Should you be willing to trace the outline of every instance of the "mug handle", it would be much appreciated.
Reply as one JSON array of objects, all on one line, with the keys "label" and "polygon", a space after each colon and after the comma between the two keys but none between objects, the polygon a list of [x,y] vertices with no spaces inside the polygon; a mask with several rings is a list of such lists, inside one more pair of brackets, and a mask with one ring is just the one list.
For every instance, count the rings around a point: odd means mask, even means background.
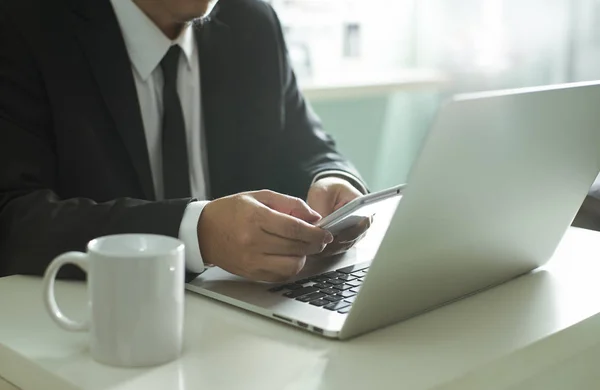
[{"label": "mug handle", "polygon": [[62,313],[56,301],[54,290],[54,284],[58,272],[63,265],[72,264],[77,266],[87,273],[88,271],[89,259],[87,254],[80,252],[68,252],[59,256],[52,261],[45,272],[43,283],[44,302],[47,310],[51,317],[58,325],[66,330],[73,331],[85,331],[90,329],[90,320],[78,322],[68,318]]}]

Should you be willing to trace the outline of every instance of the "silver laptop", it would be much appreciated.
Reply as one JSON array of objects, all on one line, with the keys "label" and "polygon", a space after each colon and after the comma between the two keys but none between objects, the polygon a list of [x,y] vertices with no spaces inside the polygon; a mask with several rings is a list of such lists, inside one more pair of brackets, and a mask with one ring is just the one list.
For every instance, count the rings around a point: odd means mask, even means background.
[{"label": "silver laptop", "polygon": [[190,290],[326,337],[345,339],[389,325],[528,272],[548,261],[574,217],[600,169],[600,83],[593,82],[457,96],[442,107],[409,176],[407,189],[399,202],[386,233],[376,253],[361,258],[361,251],[353,251],[337,260],[328,262],[323,269],[306,268],[295,281],[282,285],[249,282],[217,268],[210,269],[186,286]]}]

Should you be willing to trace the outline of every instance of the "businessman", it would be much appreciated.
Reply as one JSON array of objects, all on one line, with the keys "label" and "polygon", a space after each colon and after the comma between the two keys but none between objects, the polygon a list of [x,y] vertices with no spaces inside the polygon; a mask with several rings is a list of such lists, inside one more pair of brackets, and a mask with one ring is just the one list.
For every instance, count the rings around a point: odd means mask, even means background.
[{"label": "businessman", "polygon": [[[121,233],[153,233],[179,237],[186,245],[186,269],[196,275],[209,263],[253,280],[282,281],[298,273],[308,255],[326,256],[346,251],[357,241],[368,227],[368,221],[334,237],[313,223],[366,191],[358,173],[336,150],[332,139],[324,132],[299,90],[286,53],[281,27],[273,10],[260,0],[220,0],[207,15],[210,0],[0,0],[0,276],[14,274],[41,274],[54,256],[69,250],[84,250],[86,242],[98,236]],[[81,277],[79,270],[65,267],[62,277]]]}]

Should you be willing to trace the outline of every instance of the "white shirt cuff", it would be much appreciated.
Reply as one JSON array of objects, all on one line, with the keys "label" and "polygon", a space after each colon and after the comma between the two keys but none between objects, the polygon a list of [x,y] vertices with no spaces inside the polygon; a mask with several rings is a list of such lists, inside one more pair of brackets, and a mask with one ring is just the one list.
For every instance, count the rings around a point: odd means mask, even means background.
[{"label": "white shirt cuff", "polygon": [[311,184],[312,185],[318,180],[322,178],[332,176],[347,179],[350,183],[360,187],[356,188],[363,194],[367,194],[369,191],[364,185],[361,180],[360,180],[355,176],[344,171],[338,170],[328,170],[319,173],[315,176]]},{"label": "white shirt cuff", "polygon": [[197,229],[199,219],[204,208],[210,201],[193,201],[195,202],[190,202],[184,211],[179,230],[179,239],[185,244],[185,262],[187,271],[195,273],[202,273],[204,270],[204,263],[200,252]]}]

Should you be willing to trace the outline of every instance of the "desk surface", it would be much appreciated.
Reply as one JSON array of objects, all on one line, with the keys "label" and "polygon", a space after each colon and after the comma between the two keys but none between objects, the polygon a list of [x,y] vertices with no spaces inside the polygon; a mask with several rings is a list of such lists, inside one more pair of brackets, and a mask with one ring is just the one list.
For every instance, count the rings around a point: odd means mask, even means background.
[{"label": "desk surface", "polygon": [[[0,376],[24,390],[116,389],[286,389],[369,389],[376,383],[378,388],[437,389],[479,389],[483,383],[494,389],[535,389],[534,384],[561,373],[577,378],[585,357],[600,357],[600,293],[599,273],[600,233],[570,228],[551,262],[541,270],[412,319],[346,342],[327,340],[191,293],[186,296],[185,349],[183,357],[176,362],[149,369],[118,369],[97,364],[89,357],[86,333],[69,333],[58,328],[45,313],[41,298],[41,279],[17,276],[0,279]],[[67,314],[80,319],[85,310],[85,286],[76,282],[61,282],[57,284],[58,299]],[[588,363],[590,380],[598,379],[595,368]]]}]

